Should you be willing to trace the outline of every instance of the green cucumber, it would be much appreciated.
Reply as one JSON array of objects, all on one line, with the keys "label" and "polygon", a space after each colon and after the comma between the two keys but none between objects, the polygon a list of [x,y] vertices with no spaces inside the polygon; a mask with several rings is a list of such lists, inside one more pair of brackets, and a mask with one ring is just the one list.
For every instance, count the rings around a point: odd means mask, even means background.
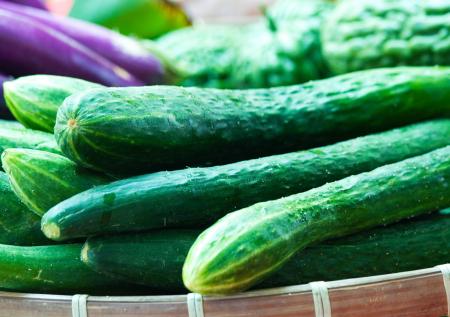
[{"label": "green cucumber", "polygon": [[17,129],[22,130],[26,129],[25,128],[21,123],[17,121],[0,119],[0,128],[5,128],[17,130]]},{"label": "green cucumber", "polygon": [[99,294],[103,295],[113,293],[129,293],[130,291],[139,292],[141,287],[127,283],[122,280],[104,276],[93,271],[86,266],[80,259],[80,255],[82,244],[72,244],[48,246],[39,246],[27,247],[13,246],[0,244],[0,289],[10,291],[33,293],[62,293],[69,294],[80,293]]},{"label": "green cucumber", "polygon": [[57,153],[61,153],[54,139],[53,135],[45,132],[37,131],[23,128],[15,124],[4,124],[0,123],[0,155],[5,149],[12,148],[24,148],[37,149],[50,152]]},{"label": "green cucumber", "polygon": [[21,245],[33,245],[54,244],[44,236],[40,229],[40,225],[41,219],[27,208],[16,196],[11,188],[7,175],[0,171],[0,244]]},{"label": "green cucumber", "polygon": [[450,64],[450,41],[448,34],[450,27],[448,22],[450,14],[450,2],[446,0],[429,1],[413,0],[349,0],[340,2],[335,10],[327,18],[322,34],[322,39],[325,57],[334,73],[340,74],[358,70],[380,67],[390,67],[402,65],[418,65],[429,66]]},{"label": "green cucumber", "polygon": [[[390,131],[362,137],[320,148],[245,161],[216,167],[196,168],[149,174],[115,182],[103,186],[99,186],[68,199],[50,210],[43,218],[43,230],[48,237],[58,240],[107,233],[135,231],[166,227],[200,227],[210,224],[227,213],[261,201],[270,200],[297,193],[355,174],[371,170],[377,167],[422,154],[450,144],[450,120],[442,119],[412,125]],[[25,186],[33,181],[25,178],[23,182]],[[26,170],[23,166],[18,166],[19,172]],[[36,190],[31,186],[30,192]]]},{"label": "green cucumber", "polygon": [[15,118],[28,128],[45,131],[53,133],[57,111],[59,107],[67,97],[74,93],[84,91],[88,89],[103,87],[100,85],[79,79],[67,77],[48,75],[32,75],[10,81],[4,84],[4,94],[8,107],[13,114]]},{"label": "green cucumber", "polygon": [[[306,283],[321,280],[333,280],[392,273],[430,267],[450,261],[450,214],[443,213],[407,221],[387,227],[379,227],[369,231],[312,246],[298,253],[277,272],[256,287],[260,288],[274,287]],[[94,270],[106,275],[119,277],[131,282],[168,292],[186,292],[181,277],[183,263],[188,252],[200,232],[195,230],[183,230],[177,231],[169,230],[165,231],[105,237],[97,237],[89,238],[82,249],[82,261]]]},{"label": "green cucumber", "polygon": [[255,90],[223,90],[166,86],[96,89],[73,95],[66,100],[58,112],[55,134],[57,141],[65,155],[82,165],[99,170],[117,173],[141,174],[146,171],[163,170],[210,164],[226,163],[279,152],[325,144],[448,114],[450,109],[450,68],[417,67],[372,70],[349,74],[296,86]]},{"label": "green cucumber", "polygon": [[243,291],[263,280],[276,271],[298,251],[318,242],[368,229],[375,226],[388,224],[406,218],[449,207],[450,203],[450,145],[429,153],[392,164],[380,167],[372,171],[345,178],[302,193],[271,201],[259,203],[227,215],[201,234],[190,250],[183,268],[183,282],[189,290],[205,294],[225,294]]},{"label": "green cucumber", "polygon": [[2,164],[9,177],[13,189],[16,194],[24,204],[38,215],[41,216],[51,208],[60,202],[76,194],[93,187],[111,181],[111,179],[102,175],[80,167],[66,157],[56,154],[43,151],[26,149],[8,149],[3,152],[2,158]]}]

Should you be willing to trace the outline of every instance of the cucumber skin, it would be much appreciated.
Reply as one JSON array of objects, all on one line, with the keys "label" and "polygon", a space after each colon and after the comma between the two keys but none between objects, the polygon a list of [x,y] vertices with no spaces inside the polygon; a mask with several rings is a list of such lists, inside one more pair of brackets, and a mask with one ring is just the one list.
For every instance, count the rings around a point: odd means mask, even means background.
[{"label": "cucumber skin", "polygon": [[97,173],[78,166],[67,158],[58,154],[43,151],[27,149],[6,149],[2,155],[2,162],[3,168],[8,174],[13,190],[22,202],[29,208],[38,215],[41,216],[51,208],[60,202],[78,193],[98,185],[106,183],[112,179]]},{"label": "cucumber skin", "polygon": [[322,39],[325,57],[334,73],[338,74],[370,68],[399,66],[404,65],[449,65],[450,53],[450,44],[447,35],[449,31],[448,18],[450,11],[450,6],[447,0],[430,1],[410,0],[383,0],[379,1],[363,0],[355,0],[351,1],[341,1],[333,12],[328,17],[322,32]]},{"label": "cucumber skin", "polygon": [[82,244],[71,244],[48,246],[22,247],[6,245],[0,244],[0,289],[8,291],[35,293],[52,293],[67,294],[84,293],[104,295],[114,293],[126,293],[133,292],[137,293],[141,291],[141,287],[124,282],[123,280],[106,277],[91,270],[80,260],[80,255]]},{"label": "cucumber skin", "polygon": [[0,122],[0,155],[5,149],[12,148],[22,148],[37,149],[50,152],[57,153],[61,154],[61,153],[52,134],[48,133],[24,128],[16,124]]},{"label": "cucumber skin", "polygon": [[8,82],[4,84],[4,94],[8,107],[16,119],[22,123],[25,127],[36,130],[40,130],[53,133],[56,118],[57,110],[66,98],[72,94],[94,88],[99,88],[104,86],[83,80],[74,78],[60,76],[46,75],[34,75],[27,76]]},{"label": "cucumber skin", "polygon": [[183,268],[183,281],[187,288],[192,291],[206,294],[225,294],[243,291],[263,280],[278,269],[298,251],[324,240],[347,235],[376,226],[392,223],[403,219],[450,206],[450,146],[396,163],[380,167],[370,172],[360,174],[327,184],[309,191],[280,199],[256,204],[227,215],[201,234],[190,250]]},{"label": "cucumber skin", "polygon": [[165,86],[96,89],[68,97],[58,112],[55,134],[58,144],[65,155],[83,166],[114,173],[141,174],[145,172],[233,162],[254,157],[325,144],[444,115],[450,111],[450,68],[397,68],[373,70],[349,74],[296,86],[255,90],[222,90]]},{"label": "cucumber skin", "polygon": [[40,218],[28,209],[16,196],[11,188],[7,175],[3,172],[0,172],[0,244],[19,245],[27,246],[28,245],[37,245],[54,244],[54,242],[46,238],[40,230]]},{"label": "cucumber skin", "polygon": [[[259,288],[277,287],[311,282],[321,280],[334,280],[399,272],[435,266],[450,261],[450,214],[437,214],[385,227],[381,227],[365,232],[312,246],[298,253],[279,270],[256,287]],[[166,231],[106,237],[94,237],[87,240],[82,251],[82,261],[95,271],[167,292],[186,292],[181,277],[183,263],[188,252],[200,232],[195,230]]]},{"label": "cucumber skin", "polygon": [[268,157],[214,167],[196,168],[150,174],[122,180],[94,188],[68,199],[50,210],[43,218],[43,231],[50,224],[56,224],[59,229],[59,236],[47,235],[53,239],[62,240],[70,238],[109,233],[137,231],[166,227],[204,228],[229,212],[260,202],[298,193],[351,175],[371,170],[377,167],[422,154],[450,144],[450,120],[442,119],[412,125],[390,131],[358,138],[328,146],[310,150]]}]

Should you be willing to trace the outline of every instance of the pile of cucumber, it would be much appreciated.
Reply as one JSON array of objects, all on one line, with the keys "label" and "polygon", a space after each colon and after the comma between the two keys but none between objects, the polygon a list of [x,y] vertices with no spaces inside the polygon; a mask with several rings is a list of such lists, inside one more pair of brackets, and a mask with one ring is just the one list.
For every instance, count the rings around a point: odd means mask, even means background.
[{"label": "pile of cucumber", "polygon": [[[264,55],[276,63],[260,68],[248,50],[243,61],[228,51],[209,58],[217,61],[218,73],[198,68],[200,77],[191,77],[193,84],[215,79],[218,87],[229,87],[239,72],[239,82],[259,86],[286,83],[283,78],[300,82],[318,70],[310,65],[333,61],[327,67],[342,75],[289,86],[242,90],[173,86],[111,88],[74,78],[45,75],[24,77],[4,83],[4,98],[16,121],[0,120],[0,148],[2,168],[0,179],[0,290],[70,294],[172,294],[190,291],[205,294],[230,294],[251,289],[383,274],[429,267],[450,262],[450,66],[401,66],[443,64],[450,50],[430,32],[444,28],[439,18],[450,10],[450,1],[439,0],[430,5],[415,1],[343,1],[337,5],[321,0],[311,0],[311,10],[297,14],[291,0],[283,0],[266,13],[273,34],[266,38]],[[312,42],[299,48],[284,37],[293,26],[300,27],[296,19],[309,13],[314,17],[299,34],[310,36]],[[236,61],[233,77],[221,72],[230,60]],[[246,28],[240,36],[261,32],[262,25]],[[326,15],[326,38],[319,31],[322,13]],[[383,45],[383,59],[376,48],[370,52],[368,42]],[[232,45],[235,50],[244,42],[242,38]],[[385,22],[393,15],[397,24]],[[363,28],[368,21],[377,28]],[[301,59],[291,52],[301,50]]]},{"label": "pile of cucumber", "polygon": [[205,294],[229,294],[255,287],[267,287],[395,272],[437,265],[449,261],[450,215],[445,209],[450,207],[450,83],[450,67],[398,67],[362,71],[295,86],[254,90],[225,90],[163,86],[132,88],[108,88],[75,79],[46,75],[30,76],[6,83],[4,93],[9,107],[20,122],[0,121],[0,144],[4,174],[0,174],[2,207],[0,233],[0,288],[9,291],[106,294],[199,292]]}]

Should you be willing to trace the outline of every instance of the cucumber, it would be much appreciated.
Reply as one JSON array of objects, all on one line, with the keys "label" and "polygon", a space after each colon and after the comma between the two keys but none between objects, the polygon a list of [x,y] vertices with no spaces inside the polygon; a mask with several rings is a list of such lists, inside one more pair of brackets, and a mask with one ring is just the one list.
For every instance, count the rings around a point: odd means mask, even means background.
[{"label": "cucumber", "polygon": [[[362,137],[320,148],[240,162],[216,167],[196,168],[149,174],[127,179],[96,187],[73,197],[52,208],[43,218],[43,230],[50,238],[58,240],[99,234],[145,230],[166,227],[203,227],[215,221],[227,213],[256,203],[297,193],[355,174],[371,170],[377,167],[422,154],[450,144],[450,120],[442,119],[417,124],[377,134]],[[31,178],[23,178],[23,187],[34,183]],[[19,165],[17,169],[20,174],[27,169]],[[28,192],[34,193],[35,188],[31,187]],[[39,180],[46,177],[35,177]],[[42,199],[38,197],[30,199]]]},{"label": "cucumber", "polygon": [[184,167],[231,162],[284,151],[314,146],[399,126],[447,114],[450,109],[450,68],[418,68],[373,69],[297,86],[255,90],[223,90],[166,86],[94,89],[68,97],[58,112],[55,134],[58,143],[65,155],[80,164],[94,169],[118,173],[141,174],[146,171],[164,170]]},{"label": "cucumber", "polygon": [[7,172],[13,189],[16,194],[25,205],[38,215],[41,216],[52,207],[64,200],[78,193],[98,185],[106,183],[112,179],[105,176],[80,167],[65,157],[60,155],[43,151],[26,149],[8,149],[3,152],[2,159],[3,168]]},{"label": "cucumber", "polygon": [[21,245],[35,245],[54,244],[44,236],[40,229],[40,223],[41,219],[27,208],[16,196],[11,188],[7,175],[0,171],[0,244]]},{"label": "cucumber", "polygon": [[[298,253],[277,272],[256,287],[265,288],[307,283],[313,281],[342,279],[392,273],[430,267],[450,261],[450,213],[443,213],[407,221],[387,227],[379,227],[369,231],[312,246]],[[167,292],[186,292],[181,277],[182,268],[186,255],[200,232],[195,230],[165,231],[116,236],[89,238],[82,249],[82,261],[95,271]]]},{"label": "cucumber", "polygon": [[80,259],[80,255],[82,244],[72,244],[48,246],[41,246],[25,247],[5,245],[0,244],[0,289],[8,291],[35,293],[50,293],[69,294],[80,293],[99,294],[103,295],[113,293],[129,293],[130,291],[138,292],[142,289],[138,286],[127,283],[119,279],[109,278],[95,272],[88,268]]},{"label": "cucumber", "polygon": [[390,67],[402,65],[450,65],[450,42],[447,34],[450,29],[448,22],[450,14],[450,2],[446,0],[429,1],[413,0],[383,0],[377,1],[365,0],[340,1],[335,10],[327,18],[322,34],[322,39],[325,57],[334,73],[339,74],[364,69],[380,67]]},{"label": "cucumber", "polygon": [[344,236],[376,226],[383,225],[450,206],[450,146],[423,155],[380,167],[372,171],[345,178],[302,193],[271,201],[259,203],[227,215],[201,234],[190,250],[183,268],[183,282],[189,290],[205,294],[225,294],[243,291],[263,280],[277,270],[297,252],[311,245],[327,239]]},{"label": "cucumber", "polygon": [[6,123],[0,122],[0,155],[5,149],[12,148],[22,148],[37,149],[50,152],[57,153],[61,153],[54,139],[53,135],[48,133],[24,128],[20,126],[15,123]]},{"label": "cucumber", "polygon": [[8,107],[13,114],[15,118],[28,128],[45,131],[53,133],[56,118],[57,110],[66,98],[74,93],[89,89],[103,87],[100,85],[79,79],[61,76],[45,75],[34,75],[24,77],[8,82],[4,84],[4,91],[5,97]]},{"label": "cucumber", "polygon": [[321,52],[320,27],[326,15],[335,6],[329,2],[322,0],[299,1],[295,0],[282,0],[267,9],[265,17],[254,23],[242,25],[197,25],[170,33],[158,39],[156,43],[158,48],[169,56],[189,76],[181,83],[186,86],[196,86],[222,88],[247,88],[270,87],[293,84],[323,77],[328,72]]},{"label": "cucumber", "polygon": [[20,122],[11,120],[6,120],[0,119],[0,128],[5,128],[17,130],[17,129],[22,130],[26,129],[25,128]]}]

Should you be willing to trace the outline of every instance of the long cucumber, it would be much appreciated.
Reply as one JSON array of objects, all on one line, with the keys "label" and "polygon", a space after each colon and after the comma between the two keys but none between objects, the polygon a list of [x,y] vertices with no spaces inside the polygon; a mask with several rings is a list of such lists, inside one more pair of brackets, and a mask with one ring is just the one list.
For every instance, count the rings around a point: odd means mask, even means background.
[{"label": "long cucumber", "polygon": [[67,77],[50,75],[33,75],[19,78],[4,84],[4,94],[8,107],[16,119],[20,121],[26,127],[53,133],[57,111],[65,99],[72,94],[89,89],[103,87],[100,85],[79,79]]},{"label": "long cucumber", "polygon": [[140,174],[144,172],[225,163],[325,144],[445,115],[450,113],[450,68],[426,67],[418,68],[396,68],[362,71],[295,86],[254,90],[226,90],[161,86],[125,88],[108,88],[94,89],[68,97],[58,111],[55,132],[56,139],[65,155],[82,165],[100,170],[116,173]]},{"label": "long cucumber", "polygon": [[9,291],[24,292],[47,293],[59,293],[68,294],[81,293],[105,295],[106,294],[126,294],[130,292],[141,293],[143,288],[123,281],[117,278],[106,277],[89,269],[80,259],[80,255],[82,244],[72,244],[45,246],[24,247],[7,245],[0,244],[0,289]]},{"label": "long cucumber", "polygon": [[1,159],[3,168],[9,176],[12,187],[14,191],[21,201],[37,214],[41,216],[52,207],[64,200],[71,197],[76,194],[112,180],[106,176],[80,167],[70,160],[63,156],[53,153],[43,151],[26,149],[7,149],[3,154]]},{"label": "long cucumber", "polygon": [[429,153],[392,164],[380,167],[372,171],[345,178],[302,193],[271,201],[259,203],[227,215],[201,234],[190,250],[183,268],[183,280],[187,288],[195,292],[210,294],[226,294],[245,290],[263,280],[279,269],[297,252],[313,244],[332,238],[344,236],[376,226],[392,223],[403,219],[450,206],[450,146]]},{"label": "long cucumber", "polygon": [[[261,288],[291,285],[323,280],[333,280],[392,273],[430,267],[450,261],[450,213],[443,211],[440,213],[404,222],[386,227],[379,227],[369,231],[312,246],[298,253],[277,272],[256,287]],[[116,276],[131,282],[168,292],[186,292],[181,277],[182,268],[186,255],[200,232],[196,230],[162,231],[137,234],[89,238],[81,251],[82,261],[94,270],[110,276]]]},{"label": "long cucumber", "polygon": [[[135,231],[166,227],[204,227],[231,211],[246,207],[257,202],[270,200],[297,193],[355,174],[371,170],[377,167],[422,154],[450,144],[450,120],[443,119],[413,125],[385,132],[358,138],[328,146],[315,149],[245,161],[216,167],[196,168],[150,174],[115,182],[94,188],[70,198],[51,209],[43,218],[43,230],[51,239],[61,240],[77,237],[108,233]],[[19,177],[32,167],[32,159],[30,155],[24,158],[29,166],[17,163],[16,168],[18,176],[10,175],[17,185],[29,194],[24,200],[43,201],[49,194],[43,193],[37,197],[32,194],[36,191],[35,181],[42,182],[41,189],[58,195],[59,190],[50,190],[51,180],[30,170],[27,177]],[[54,174],[66,175],[62,171]]]},{"label": "long cucumber", "polygon": [[40,245],[53,244],[54,242],[46,238],[40,230],[40,225],[41,219],[30,210],[20,201],[11,188],[7,175],[0,171],[0,244],[21,245]]}]

